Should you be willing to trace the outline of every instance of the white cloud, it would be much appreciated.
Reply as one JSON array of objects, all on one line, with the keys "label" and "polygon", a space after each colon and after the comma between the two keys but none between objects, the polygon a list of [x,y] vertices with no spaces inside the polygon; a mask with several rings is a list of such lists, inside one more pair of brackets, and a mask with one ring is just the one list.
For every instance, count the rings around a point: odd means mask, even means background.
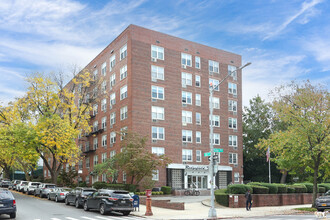
[{"label": "white cloud", "polygon": [[310,39],[307,41],[303,42],[304,48],[305,49],[311,53],[315,58],[316,60],[322,64],[322,71],[330,71],[330,42],[327,37],[323,38],[316,37],[311,39]]}]

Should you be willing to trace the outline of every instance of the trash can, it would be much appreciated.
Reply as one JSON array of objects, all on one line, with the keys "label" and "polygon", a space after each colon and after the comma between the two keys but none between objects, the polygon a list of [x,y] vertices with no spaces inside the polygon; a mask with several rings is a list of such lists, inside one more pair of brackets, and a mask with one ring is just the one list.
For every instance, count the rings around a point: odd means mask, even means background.
[{"label": "trash can", "polygon": [[133,200],[133,203],[134,211],[136,211],[137,207],[139,212],[139,196],[138,195],[134,195],[132,196]]}]

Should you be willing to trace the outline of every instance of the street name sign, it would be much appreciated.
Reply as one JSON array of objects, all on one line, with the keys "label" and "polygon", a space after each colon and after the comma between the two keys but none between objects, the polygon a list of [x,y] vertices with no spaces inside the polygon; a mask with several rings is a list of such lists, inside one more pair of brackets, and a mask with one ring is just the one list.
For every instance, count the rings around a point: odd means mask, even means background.
[{"label": "street name sign", "polygon": [[223,149],[215,148],[214,147],[214,152],[218,152],[219,153],[223,152]]}]

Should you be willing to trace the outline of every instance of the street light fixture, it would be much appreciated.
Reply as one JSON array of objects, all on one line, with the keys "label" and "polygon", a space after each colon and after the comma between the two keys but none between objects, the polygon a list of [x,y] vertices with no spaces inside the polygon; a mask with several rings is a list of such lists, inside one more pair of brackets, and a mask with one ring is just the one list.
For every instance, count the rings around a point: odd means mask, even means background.
[{"label": "street light fixture", "polygon": [[210,117],[211,123],[209,123],[210,125],[210,139],[211,137],[210,146],[210,154],[211,152],[210,161],[210,169],[211,175],[210,175],[212,179],[211,180],[211,207],[209,211],[208,217],[217,217],[216,211],[214,207],[214,163],[213,154],[214,148],[213,143],[214,139],[213,128],[213,94],[214,90],[218,88],[228,77],[232,75],[239,70],[241,70],[251,64],[251,62],[249,62],[244,65],[234,70],[229,72],[218,84],[214,86],[211,84],[209,89],[210,93],[210,101],[209,99],[210,105],[209,104],[210,112]]}]

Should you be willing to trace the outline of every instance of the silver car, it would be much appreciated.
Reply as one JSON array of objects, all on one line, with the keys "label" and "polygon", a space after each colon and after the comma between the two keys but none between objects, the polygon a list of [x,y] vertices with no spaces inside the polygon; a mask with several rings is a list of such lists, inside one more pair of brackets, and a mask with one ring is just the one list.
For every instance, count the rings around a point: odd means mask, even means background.
[{"label": "silver car", "polygon": [[66,194],[72,190],[70,188],[62,187],[56,187],[58,188],[51,189],[47,197],[50,200],[54,200],[56,202],[63,202],[65,199]]},{"label": "silver car", "polygon": [[34,192],[37,187],[37,186],[41,184],[40,182],[29,182],[28,185],[25,185],[24,188],[23,192],[29,194],[27,195],[34,194]]},{"label": "silver car", "polygon": [[56,185],[55,184],[47,183],[43,183],[39,185],[38,185],[36,189],[34,190],[34,194],[35,196],[39,196],[40,198],[47,197],[48,194],[51,188],[52,189],[56,187]]}]

